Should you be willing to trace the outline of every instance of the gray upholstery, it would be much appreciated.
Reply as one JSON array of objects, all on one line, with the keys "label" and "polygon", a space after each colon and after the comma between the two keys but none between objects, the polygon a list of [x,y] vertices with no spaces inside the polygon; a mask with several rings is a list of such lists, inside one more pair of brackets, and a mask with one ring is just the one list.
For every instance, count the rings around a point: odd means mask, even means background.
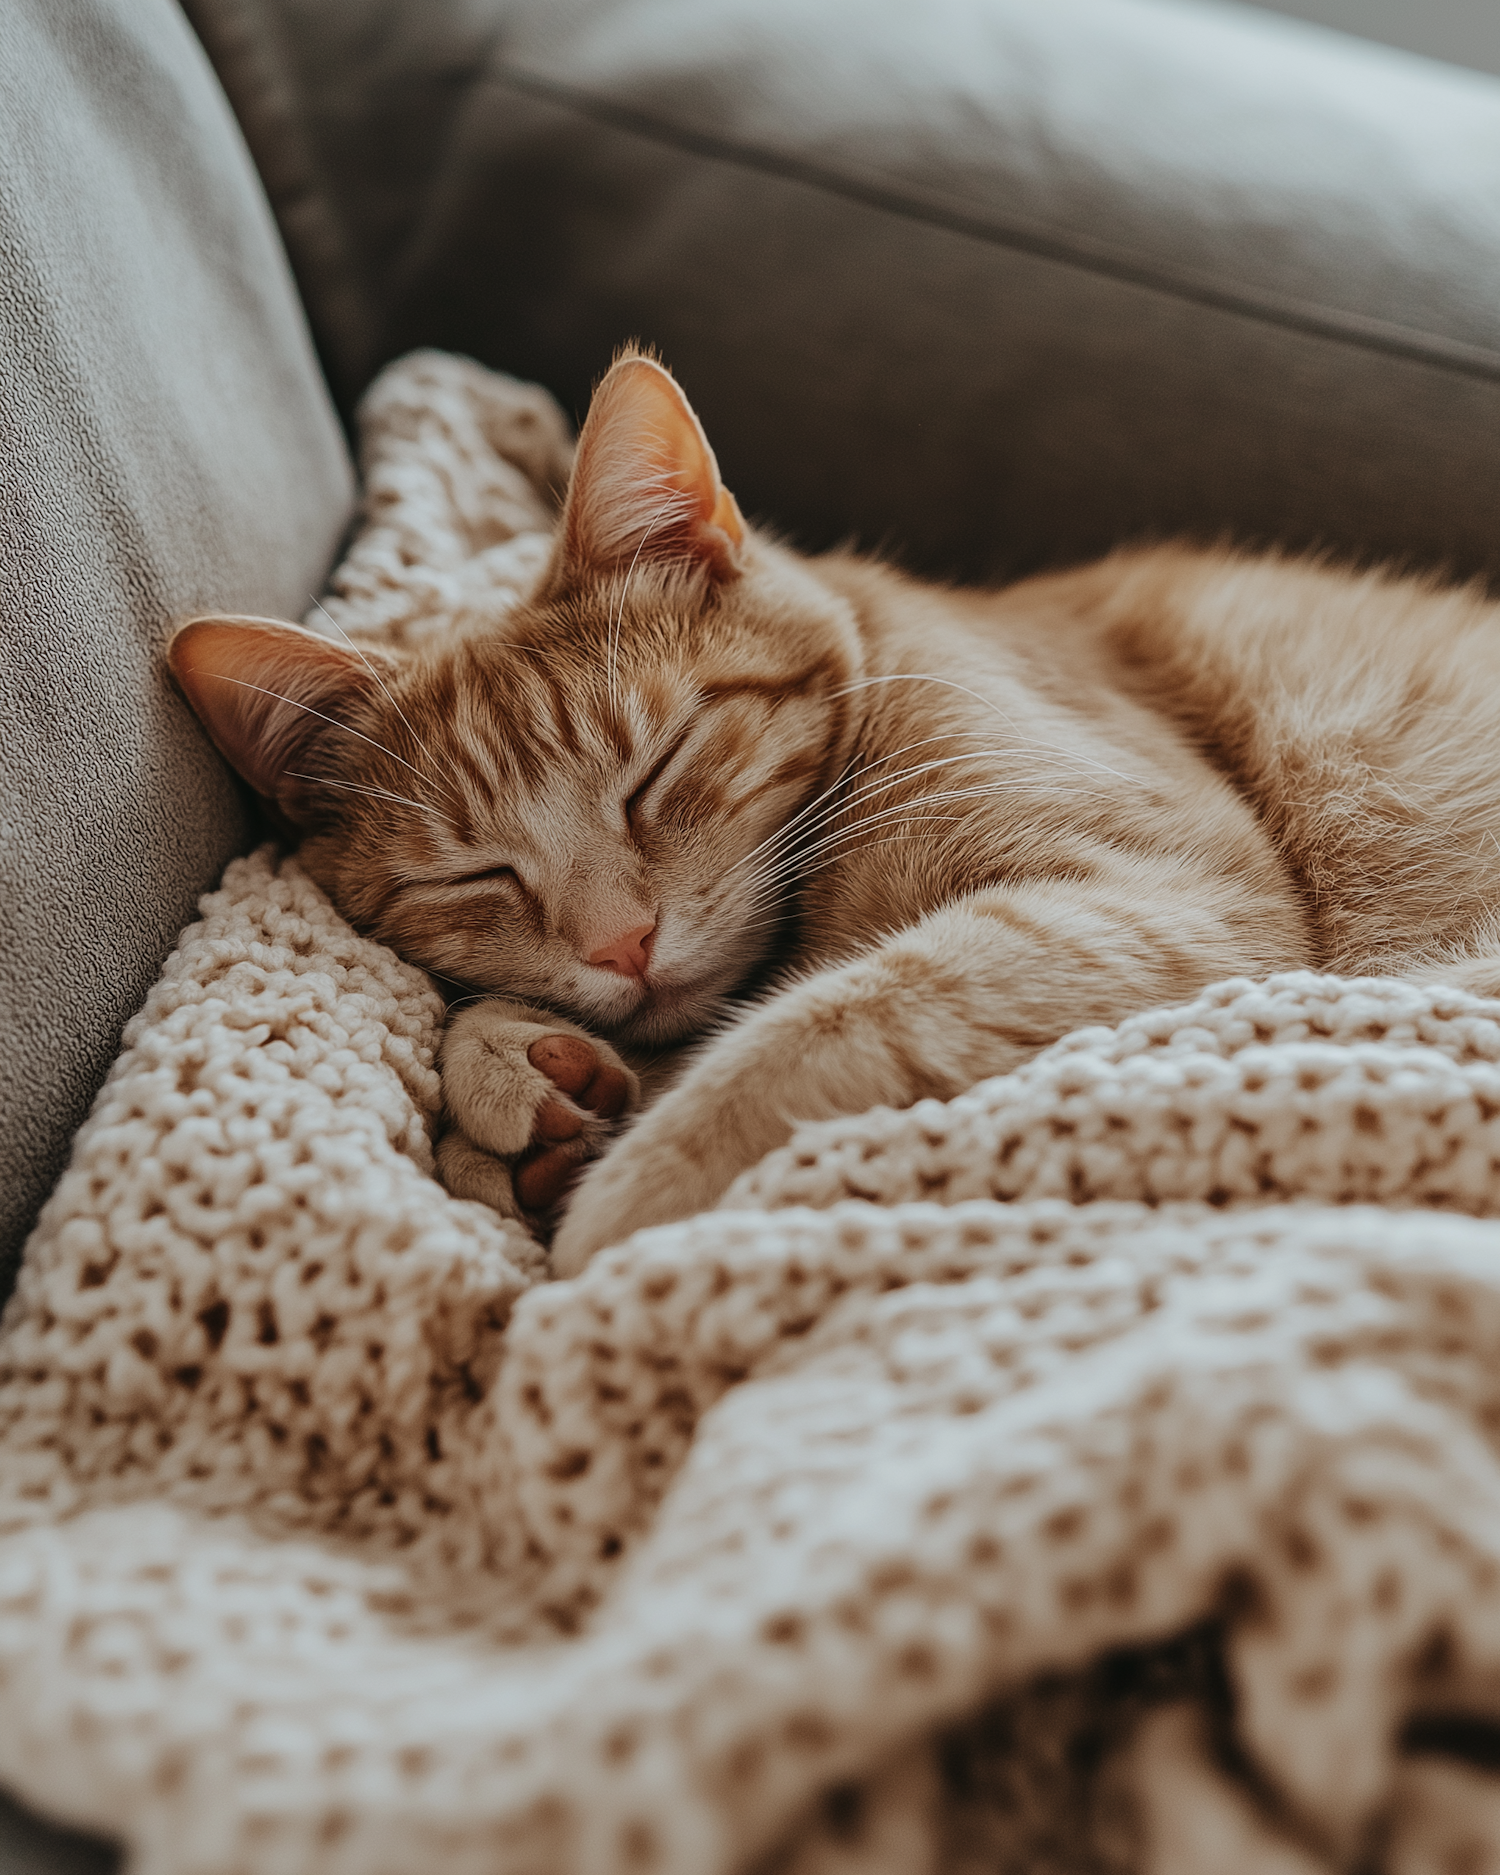
[{"label": "gray upholstery", "polygon": [[1255,0],[1257,4],[1348,33],[1370,38],[1423,55],[1500,75],[1500,11],[1493,0],[1422,0],[1419,6],[1408,0]]},{"label": "gray upholstery", "polygon": [[[577,407],[622,337],[656,341],[703,409],[729,479],[749,508],[820,544],[851,533],[926,566],[987,575],[1084,554],[1142,530],[1240,534],[1500,572],[1500,87],[1257,17],[1150,0],[219,0],[188,0],[272,193],[325,363],[346,409],[381,362],[414,344],[448,345],[551,384]],[[0,1259],[11,1256],[174,933],[248,831],[240,796],[163,676],[159,653],[172,615],[208,606],[298,614],[334,556],[351,501],[349,465],[256,176],[207,65],[171,0],[0,0],[0,1021]],[[103,1871],[112,1851],[52,1832],[0,1804],[0,1870]]]},{"label": "gray upholstery", "polygon": [[452,346],[550,384],[576,407],[622,337],[654,340],[691,390],[742,504],[818,545],[850,533],[930,567],[987,575],[1089,554],[1124,536],[1169,532],[1310,544],[1484,571],[1500,570],[1500,84],[1256,12],[1145,0],[715,0],[190,0],[272,182],[326,359],[347,397],[381,361],[418,342]]},{"label": "gray upholstery", "polygon": [[335,553],[350,509],[351,472],[266,204],[230,112],[199,46],[171,0],[5,0],[0,15],[0,737],[0,1285],[134,1012],[199,895],[248,836],[243,806],[222,764],[165,678],[159,654],[172,614],[212,606],[300,613]]},{"label": "gray upholstery", "polygon": [[124,1860],[119,1849],[112,1844],[53,1827],[0,1796],[0,1875],[116,1875]]}]

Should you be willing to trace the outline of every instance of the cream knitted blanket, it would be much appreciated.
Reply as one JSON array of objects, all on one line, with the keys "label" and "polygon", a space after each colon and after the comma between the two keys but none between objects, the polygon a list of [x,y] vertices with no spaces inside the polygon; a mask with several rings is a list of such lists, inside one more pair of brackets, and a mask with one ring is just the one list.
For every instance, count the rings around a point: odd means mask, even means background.
[{"label": "cream knitted blanket", "polygon": [[[717,1212],[638,1236],[562,1284],[518,1226],[448,1197],[430,1178],[440,1001],[422,975],[348,929],[292,861],[266,849],[231,866],[138,1016],[29,1247],[0,1348],[0,1778],[56,1815],[128,1840],[141,1875],[712,1875],[716,1871],[1151,1871],[1476,1870],[1500,1867],[1500,1783],[1479,1767],[1500,1725],[1500,1225],[1500,1005],[1402,983],[1287,976],[1068,1038],[1024,1069],[951,1102],[813,1127],[742,1180]],[[347,629],[407,639],[522,592],[539,565],[568,439],[545,398],[462,362],[424,354],[389,371],[365,405],[367,524],[327,603]]]}]

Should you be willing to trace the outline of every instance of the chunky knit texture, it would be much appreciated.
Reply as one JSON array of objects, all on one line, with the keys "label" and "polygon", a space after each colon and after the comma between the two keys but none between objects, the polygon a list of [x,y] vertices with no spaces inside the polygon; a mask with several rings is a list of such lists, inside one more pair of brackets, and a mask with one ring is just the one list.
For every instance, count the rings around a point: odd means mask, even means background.
[{"label": "chunky knit texture", "polygon": [[[516,1224],[447,1197],[430,1176],[441,1002],[422,975],[348,929],[293,861],[266,850],[233,864],[137,1018],[30,1245],[0,1347],[0,1776],[34,1804],[130,1841],[139,1875],[703,1875],[1125,1870],[1487,1869],[1500,1854],[1500,1784],[1472,1762],[1500,1721],[1500,1006],[1440,988],[1291,974],[1078,1035],[958,1100],[811,1127],[741,1180],[719,1210],[608,1250],[576,1282],[546,1283],[544,1255]],[[366,403],[367,526],[327,602],[341,626],[395,641],[504,604],[539,566],[567,435],[536,392],[429,354],[393,368]]]}]

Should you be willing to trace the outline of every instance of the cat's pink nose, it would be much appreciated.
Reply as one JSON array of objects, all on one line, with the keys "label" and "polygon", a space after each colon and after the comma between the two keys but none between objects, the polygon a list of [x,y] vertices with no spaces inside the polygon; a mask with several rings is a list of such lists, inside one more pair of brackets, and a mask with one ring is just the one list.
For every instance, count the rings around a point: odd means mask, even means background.
[{"label": "cat's pink nose", "polygon": [[620,975],[644,979],[649,966],[651,949],[656,927],[653,923],[639,926],[614,938],[590,954],[587,960],[589,964],[611,970]]}]

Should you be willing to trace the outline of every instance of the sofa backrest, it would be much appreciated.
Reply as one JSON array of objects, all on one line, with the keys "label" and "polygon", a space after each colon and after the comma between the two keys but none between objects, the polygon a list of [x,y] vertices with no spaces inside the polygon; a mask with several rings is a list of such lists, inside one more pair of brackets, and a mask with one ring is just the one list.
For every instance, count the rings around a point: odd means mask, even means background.
[{"label": "sofa backrest", "polygon": [[1081,558],[1140,535],[1227,536],[1500,575],[1500,83],[1248,8],[1154,0],[339,0],[188,0],[264,165],[334,382],[356,391],[378,364],[416,344],[442,345],[545,383],[576,409],[622,339],[655,342],[693,397],[741,506],[820,546],[852,535],[924,568],[986,578]]},{"label": "sofa backrest", "polygon": [[7,1288],[21,1242],[135,1010],[199,895],[249,835],[244,807],[226,770],[167,681],[160,653],[174,617],[206,608],[301,615],[336,553],[352,504],[352,471],[258,178],[203,51],[172,0],[6,0],[0,13],[0,1036],[0,1283]]}]

